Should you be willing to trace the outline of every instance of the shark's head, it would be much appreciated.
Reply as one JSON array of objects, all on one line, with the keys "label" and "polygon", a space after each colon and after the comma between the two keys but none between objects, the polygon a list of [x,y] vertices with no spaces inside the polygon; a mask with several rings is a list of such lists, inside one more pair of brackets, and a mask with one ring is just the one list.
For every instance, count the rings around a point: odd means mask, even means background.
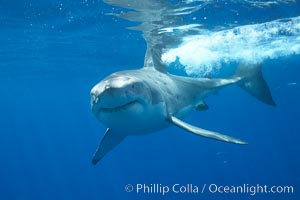
[{"label": "shark's head", "polygon": [[108,127],[112,129],[123,131],[139,131],[137,130],[130,130],[134,127],[138,128],[137,124],[147,123],[145,117],[149,115],[149,112],[153,112],[153,94],[150,88],[144,80],[142,80],[135,76],[129,75],[124,75],[112,74],[100,82],[92,88],[91,93],[91,107],[92,111],[99,121],[100,121]]}]

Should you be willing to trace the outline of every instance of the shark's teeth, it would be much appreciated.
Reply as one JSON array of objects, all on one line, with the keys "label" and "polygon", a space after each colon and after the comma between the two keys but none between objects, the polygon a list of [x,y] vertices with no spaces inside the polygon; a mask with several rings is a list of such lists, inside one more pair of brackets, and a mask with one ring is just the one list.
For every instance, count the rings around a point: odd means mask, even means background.
[{"label": "shark's teeth", "polygon": [[136,101],[132,101],[127,103],[123,105],[112,108],[100,108],[99,111],[101,112],[110,113],[123,111],[127,109],[133,105],[139,102],[135,100]]}]

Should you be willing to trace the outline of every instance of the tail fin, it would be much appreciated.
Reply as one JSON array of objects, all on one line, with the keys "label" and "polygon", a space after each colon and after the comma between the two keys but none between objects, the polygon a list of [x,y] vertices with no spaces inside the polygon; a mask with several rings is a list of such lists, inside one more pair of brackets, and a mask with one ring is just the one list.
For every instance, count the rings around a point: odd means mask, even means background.
[{"label": "tail fin", "polygon": [[253,96],[264,103],[272,106],[276,106],[276,105],[273,99],[269,88],[266,81],[265,81],[263,77],[261,64],[249,66],[243,65],[239,65],[235,75],[235,77],[240,77],[241,79],[237,84],[246,91]]}]

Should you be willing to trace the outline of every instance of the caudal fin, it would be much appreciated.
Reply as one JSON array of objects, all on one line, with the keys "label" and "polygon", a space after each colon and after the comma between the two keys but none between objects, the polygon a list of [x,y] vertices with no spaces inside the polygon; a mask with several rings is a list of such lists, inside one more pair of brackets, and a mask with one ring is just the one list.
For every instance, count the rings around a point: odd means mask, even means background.
[{"label": "caudal fin", "polygon": [[250,94],[256,98],[264,103],[272,106],[276,106],[276,105],[273,99],[269,88],[266,81],[265,81],[263,77],[261,64],[257,64],[259,65],[250,65],[252,66],[240,65],[238,68],[236,72],[235,77],[239,77],[242,79],[236,83],[238,84],[238,85]]}]

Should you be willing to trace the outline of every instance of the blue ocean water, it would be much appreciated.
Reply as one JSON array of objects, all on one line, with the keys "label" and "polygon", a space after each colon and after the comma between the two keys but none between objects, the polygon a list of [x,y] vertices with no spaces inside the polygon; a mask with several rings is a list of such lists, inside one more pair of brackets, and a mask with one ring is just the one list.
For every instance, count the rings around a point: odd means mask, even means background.
[{"label": "blue ocean water", "polygon": [[[215,56],[205,55],[206,60],[201,59],[198,64],[207,71],[226,71],[229,67],[247,56],[248,61],[254,59],[243,49],[253,49],[261,55],[258,61],[263,63],[263,72],[277,105],[276,107],[266,106],[235,86],[229,87],[206,99],[210,109],[204,112],[193,112],[184,120],[206,129],[218,131],[247,140],[249,144],[244,146],[229,144],[198,137],[174,127],[141,137],[129,137],[125,140],[96,166],[91,165],[91,158],[105,131],[106,127],[97,121],[90,110],[90,89],[99,81],[112,72],[142,67],[146,48],[146,44],[140,32],[127,29],[138,24],[106,13],[119,13],[123,9],[99,1],[89,0],[78,1],[60,0],[47,1],[35,0],[0,0],[0,89],[1,93],[0,106],[0,199],[6,200],[63,199],[269,199],[299,199],[300,178],[299,137],[300,128],[299,57],[299,24],[296,19],[300,14],[299,0],[287,3],[270,4],[266,7],[250,8],[228,1],[215,1],[212,5],[183,17],[187,24],[196,23],[195,19],[209,19],[203,23],[206,31],[202,35],[206,41],[220,38],[228,43],[220,43],[222,49],[208,43],[201,52],[213,52]],[[284,23],[279,30],[290,30],[290,32],[279,34],[275,31],[270,40],[243,37],[244,25],[255,25],[292,17],[293,24],[287,29]],[[241,194],[212,192],[208,190],[209,185],[222,186],[258,185],[277,186],[293,186],[293,193],[259,193],[252,196],[250,192]],[[156,184],[172,188],[174,184],[199,186],[199,193],[180,193],[170,192],[164,195],[159,192],[136,192],[137,184],[145,184],[150,187]],[[186,73],[192,76],[201,71],[197,64],[187,62],[194,58],[190,52],[188,55],[178,54],[186,68]],[[172,61],[173,51],[184,52],[179,49],[194,46],[187,46],[194,37],[185,40],[165,53],[167,63]],[[239,28],[240,35],[228,39],[226,31]],[[131,183],[135,190],[127,193],[124,187]],[[190,6],[204,1],[184,1]],[[228,45],[236,48],[234,52],[227,50]],[[266,30],[255,27],[256,33]],[[267,25],[262,26],[278,28],[275,24]],[[276,49],[272,44],[277,43],[281,48]],[[218,69],[211,69],[213,63]],[[202,194],[202,190],[205,184],[206,189]],[[244,44],[252,44],[243,48]]]}]

